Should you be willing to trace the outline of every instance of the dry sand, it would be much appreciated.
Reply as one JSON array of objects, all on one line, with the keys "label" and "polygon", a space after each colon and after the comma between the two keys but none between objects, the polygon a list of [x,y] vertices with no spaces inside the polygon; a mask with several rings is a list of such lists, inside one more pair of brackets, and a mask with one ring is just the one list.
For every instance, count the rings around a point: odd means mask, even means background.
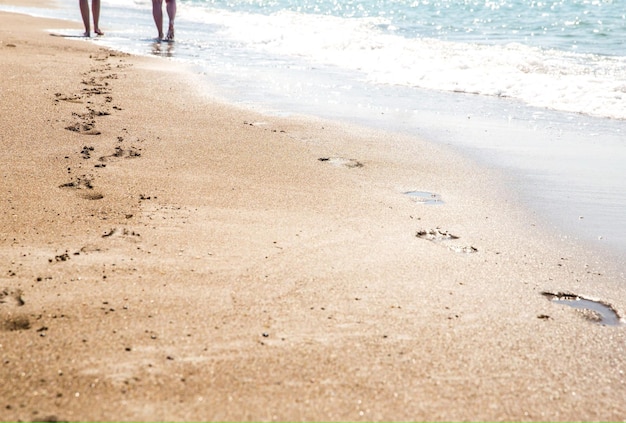
[{"label": "dry sand", "polygon": [[[604,301],[621,313],[626,310],[625,278],[601,257],[546,230],[533,216],[518,208],[495,176],[437,145],[314,119],[267,117],[219,103],[195,94],[193,83],[168,70],[169,62],[112,52],[87,42],[49,36],[43,28],[65,27],[69,24],[1,13],[0,23],[0,420],[116,421],[299,420],[347,421],[400,420],[620,420],[626,419],[626,327],[594,324],[595,315],[551,302],[541,292],[566,292]],[[445,204],[421,205],[402,193],[413,189],[439,193]]]}]

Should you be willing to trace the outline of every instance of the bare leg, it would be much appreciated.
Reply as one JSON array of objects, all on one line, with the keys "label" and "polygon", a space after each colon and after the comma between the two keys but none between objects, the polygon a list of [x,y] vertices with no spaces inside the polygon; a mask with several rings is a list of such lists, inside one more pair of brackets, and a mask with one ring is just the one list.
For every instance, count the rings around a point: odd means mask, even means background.
[{"label": "bare leg", "polygon": [[84,25],[85,30],[84,35],[85,36],[89,37],[90,35],[90,22],[89,9],[88,0],[79,0],[79,4],[82,18]]},{"label": "bare leg", "polygon": [[164,35],[163,34],[163,23],[162,4],[162,0],[152,0],[153,8],[153,16],[155,24],[157,28],[158,34],[158,40],[163,39]]},{"label": "bare leg", "polygon": [[101,1],[99,0],[92,0],[92,10],[94,26],[94,32],[98,35],[104,35],[104,33],[100,30],[99,26],[100,6]]},{"label": "bare leg", "polygon": [[176,12],[176,0],[166,0],[166,6],[167,12],[169,19],[169,24],[167,38],[169,40],[173,40],[174,38],[174,23]]}]

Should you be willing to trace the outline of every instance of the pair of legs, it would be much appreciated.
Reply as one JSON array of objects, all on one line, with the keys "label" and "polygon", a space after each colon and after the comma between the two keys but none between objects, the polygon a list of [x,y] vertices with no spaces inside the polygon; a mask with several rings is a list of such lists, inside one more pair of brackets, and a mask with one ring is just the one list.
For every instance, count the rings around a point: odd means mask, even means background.
[{"label": "pair of legs", "polygon": [[[88,37],[91,35],[90,24],[90,14],[88,0],[79,0],[79,4],[82,17],[85,29],[84,35]],[[103,33],[100,29],[99,26],[100,4],[100,0],[92,0],[92,9],[94,28],[94,32],[98,35],[103,35]]]},{"label": "pair of legs", "polygon": [[[162,6],[163,0],[152,0],[153,8],[153,15],[154,19],[158,32],[158,39],[164,39],[163,26],[163,17]],[[176,0],[166,0],[166,8],[169,19],[169,24],[167,36],[167,40],[174,40],[174,21],[176,13]]]}]

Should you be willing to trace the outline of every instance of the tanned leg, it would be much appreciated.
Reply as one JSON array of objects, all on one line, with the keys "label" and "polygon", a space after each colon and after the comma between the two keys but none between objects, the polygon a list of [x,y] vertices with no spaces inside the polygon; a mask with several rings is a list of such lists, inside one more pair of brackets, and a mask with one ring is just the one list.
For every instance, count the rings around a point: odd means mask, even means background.
[{"label": "tanned leg", "polygon": [[90,35],[90,21],[88,0],[79,0],[79,3],[81,14],[85,29],[84,36],[89,37]]},{"label": "tanned leg", "polygon": [[92,0],[92,10],[94,26],[94,32],[98,35],[104,35],[104,33],[100,30],[99,25],[100,9],[100,5],[101,1],[99,0]]},{"label": "tanned leg", "polygon": [[153,15],[154,21],[156,25],[158,33],[158,39],[160,40],[164,38],[163,29],[163,21],[162,4],[162,0],[152,0],[153,8]]},{"label": "tanned leg", "polygon": [[176,12],[176,0],[166,0],[166,6],[167,12],[169,19],[169,24],[167,38],[169,40],[173,40],[174,38],[174,24]]}]

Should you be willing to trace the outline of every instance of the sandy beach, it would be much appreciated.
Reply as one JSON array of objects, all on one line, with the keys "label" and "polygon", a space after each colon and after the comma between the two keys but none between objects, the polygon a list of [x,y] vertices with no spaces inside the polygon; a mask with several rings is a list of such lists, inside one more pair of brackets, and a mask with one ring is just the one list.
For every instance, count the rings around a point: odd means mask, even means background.
[{"label": "sandy beach", "polygon": [[[616,421],[626,419],[626,325],[601,324],[598,313],[557,303],[553,300],[593,300],[621,318],[626,311],[626,281],[621,269],[599,253],[554,233],[516,202],[516,194],[505,190],[499,174],[479,167],[445,147],[414,138],[305,117],[277,118],[223,104],[198,93],[192,72],[185,79],[168,61],[114,52],[82,40],[51,36],[47,30],[71,24],[0,12],[0,308],[0,421]],[[432,193],[438,201],[432,204],[404,194],[413,191]],[[5,4],[30,2],[1,0]]]}]

